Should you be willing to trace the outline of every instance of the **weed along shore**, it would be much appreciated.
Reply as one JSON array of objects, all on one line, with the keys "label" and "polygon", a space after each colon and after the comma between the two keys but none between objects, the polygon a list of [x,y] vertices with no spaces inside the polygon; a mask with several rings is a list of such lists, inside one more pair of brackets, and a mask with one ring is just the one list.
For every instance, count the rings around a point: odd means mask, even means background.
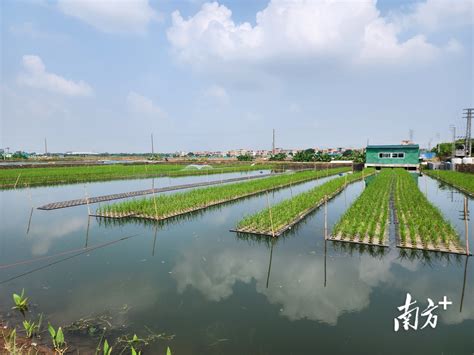
[{"label": "weed along shore", "polygon": [[167,195],[154,196],[150,198],[129,201],[103,206],[98,208],[94,216],[98,217],[113,218],[123,218],[130,217],[157,220],[162,220],[199,210],[212,206],[232,201],[264,192],[277,189],[304,182],[345,172],[350,168],[335,168],[325,170],[296,172],[272,177],[221,186],[197,189],[182,193]]},{"label": "weed along shore", "polygon": [[239,222],[233,231],[241,233],[249,233],[276,237],[288,230],[311,212],[338,194],[349,184],[362,179],[374,173],[375,169],[367,169],[361,172],[346,175],[329,181],[306,192],[300,194],[290,199],[283,201],[276,205],[267,207],[267,208],[253,215],[248,216]]},{"label": "weed along shore", "polygon": [[[12,310],[17,313],[9,317],[21,323],[17,326],[14,321],[9,324],[0,320],[0,354],[22,355],[27,354],[51,355],[72,354],[101,354],[105,355],[120,354],[127,354],[136,355],[141,354],[144,348],[153,343],[159,342],[166,346],[166,351],[162,354],[171,355],[171,349],[167,344],[173,339],[174,335],[153,332],[149,327],[145,327],[147,334],[143,335],[132,334],[116,335],[113,328],[115,321],[113,317],[107,314],[97,315],[79,319],[70,324],[56,327],[41,313],[36,315],[31,309],[33,305],[23,288],[21,294],[12,293],[13,305]],[[77,337],[82,333],[88,334],[93,341],[93,345],[77,344]],[[15,316],[19,314],[23,317],[21,322]],[[122,311],[127,312],[126,306]],[[76,338],[76,342],[69,341]]]},{"label": "weed along shore", "polygon": [[361,195],[350,207],[335,226],[329,239],[332,240],[379,246],[388,246],[389,206],[389,200],[393,184],[393,172],[390,170],[384,170],[378,174],[374,178],[368,185]]}]

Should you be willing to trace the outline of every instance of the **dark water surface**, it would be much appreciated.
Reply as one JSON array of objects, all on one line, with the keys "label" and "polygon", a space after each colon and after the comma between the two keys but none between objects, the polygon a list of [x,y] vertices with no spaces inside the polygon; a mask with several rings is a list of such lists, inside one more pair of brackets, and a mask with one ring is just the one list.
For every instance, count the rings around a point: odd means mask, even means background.
[{"label": "dark water surface", "polygon": [[[245,239],[229,231],[243,216],[267,207],[266,195],[256,196],[165,223],[156,228],[154,224],[140,222],[106,223],[87,217],[87,206],[51,211],[34,210],[27,234],[31,207],[55,201],[84,197],[84,184],[0,192],[1,217],[0,236],[0,318],[15,321],[11,310],[11,294],[24,288],[33,303],[33,313],[43,313],[52,324],[64,326],[84,317],[107,315],[112,327],[105,335],[109,339],[126,334],[145,336],[149,330],[176,335],[172,341],[158,340],[145,349],[145,353],[162,354],[169,345],[175,354],[419,354],[472,354],[474,350],[474,261],[461,257],[438,258],[432,253],[429,258],[418,255],[403,257],[394,245],[383,254],[323,241],[324,213],[322,209],[312,214],[283,237],[272,243],[264,240]],[[445,311],[440,308],[433,311],[438,317],[438,327],[394,332],[394,319],[401,313],[396,309],[403,304],[408,291],[423,311],[429,297],[436,303],[445,296],[454,303]],[[430,178],[420,177],[418,181],[421,190],[436,204],[464,238],[464,222],[458,219],[463,207],[464,195]],[[151,188],[151,179],[88,183],[86,189],[89,196]],[[331,228],[345,210],[363,190],[364,184],[360,182],[351,185],[328,204],[328,221]],[[320,180],[269,193],[271,204],[326,181]],[[155,187],[218,179],[219,175],[155,179]],[[65,337],[94,348],[98,341],[90,336],[79,338],[71,333]],[[5,268],[7,264],[38,258],[37,261]],[[85,246],[100,248],[79,254]],[[427,319],[420,316],[419,329]],[[225,178],[242,175],[226,173]],[[471,250],[474,245],[471,232]],[[117,241],[127,235],[129,239]],[[471,211],[474,201],[470,199]]]}]

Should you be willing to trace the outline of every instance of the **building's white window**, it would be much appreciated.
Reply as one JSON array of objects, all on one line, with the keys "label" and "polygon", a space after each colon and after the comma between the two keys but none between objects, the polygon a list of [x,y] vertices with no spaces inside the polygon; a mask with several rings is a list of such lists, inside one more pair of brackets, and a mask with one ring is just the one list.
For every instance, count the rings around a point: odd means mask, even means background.
[{"label": "building's white window", "polygon": [[382,152],[380,153],[379,154],[379,158],[382,159],[392,158],[401,159],[405,158],[405,153],[403,152],[390,153],[386,152]]},{"label": "building's white window", "polygon": [[405,157],[405,153],[403,152],[400,152],[396,153],[392,153],[392,158],[396,158],[403,159]]}]

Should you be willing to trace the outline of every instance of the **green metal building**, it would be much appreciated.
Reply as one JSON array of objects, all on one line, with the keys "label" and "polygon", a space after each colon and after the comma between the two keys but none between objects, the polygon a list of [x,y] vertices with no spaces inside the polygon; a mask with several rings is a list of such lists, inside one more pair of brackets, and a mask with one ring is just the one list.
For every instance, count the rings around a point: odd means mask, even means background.
[{"label": "green metal building", "polygon": [[391,168],[400,167],[409,170],[419,170],[419,159],[420,155],[419,150],[419,145],[411,144],[407,145],[369,145],[366,149],[366,167],[375,167],[376,169],[385,168]]}]

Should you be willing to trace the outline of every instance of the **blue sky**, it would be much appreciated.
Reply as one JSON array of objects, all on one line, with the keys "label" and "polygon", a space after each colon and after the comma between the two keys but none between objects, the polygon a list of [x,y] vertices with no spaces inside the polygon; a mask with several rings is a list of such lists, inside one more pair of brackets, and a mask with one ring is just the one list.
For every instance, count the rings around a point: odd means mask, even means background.
[{"label": "blue sky", "polygon": [[474,0],[372,1],[287,0],[283,1],[226,1],[211,3],[200,1],[103,0],[1,1],[1,146],[15,150],[42,151],[45,136],[51,151],[141,152],[150,150],[149,136],[152,131],[158,151],[199,150],[224,150],[236,148],[270,149],[272,128],[277,131],[277,145],[286,148],[331,147],[340,146],[361,147],[368,143],[399,143],[413,128],[415,141],[423,146],[450,138],[449,125],[456,124],[459,133],[463,130],[462,109],[473,106],[473,22]]}]

